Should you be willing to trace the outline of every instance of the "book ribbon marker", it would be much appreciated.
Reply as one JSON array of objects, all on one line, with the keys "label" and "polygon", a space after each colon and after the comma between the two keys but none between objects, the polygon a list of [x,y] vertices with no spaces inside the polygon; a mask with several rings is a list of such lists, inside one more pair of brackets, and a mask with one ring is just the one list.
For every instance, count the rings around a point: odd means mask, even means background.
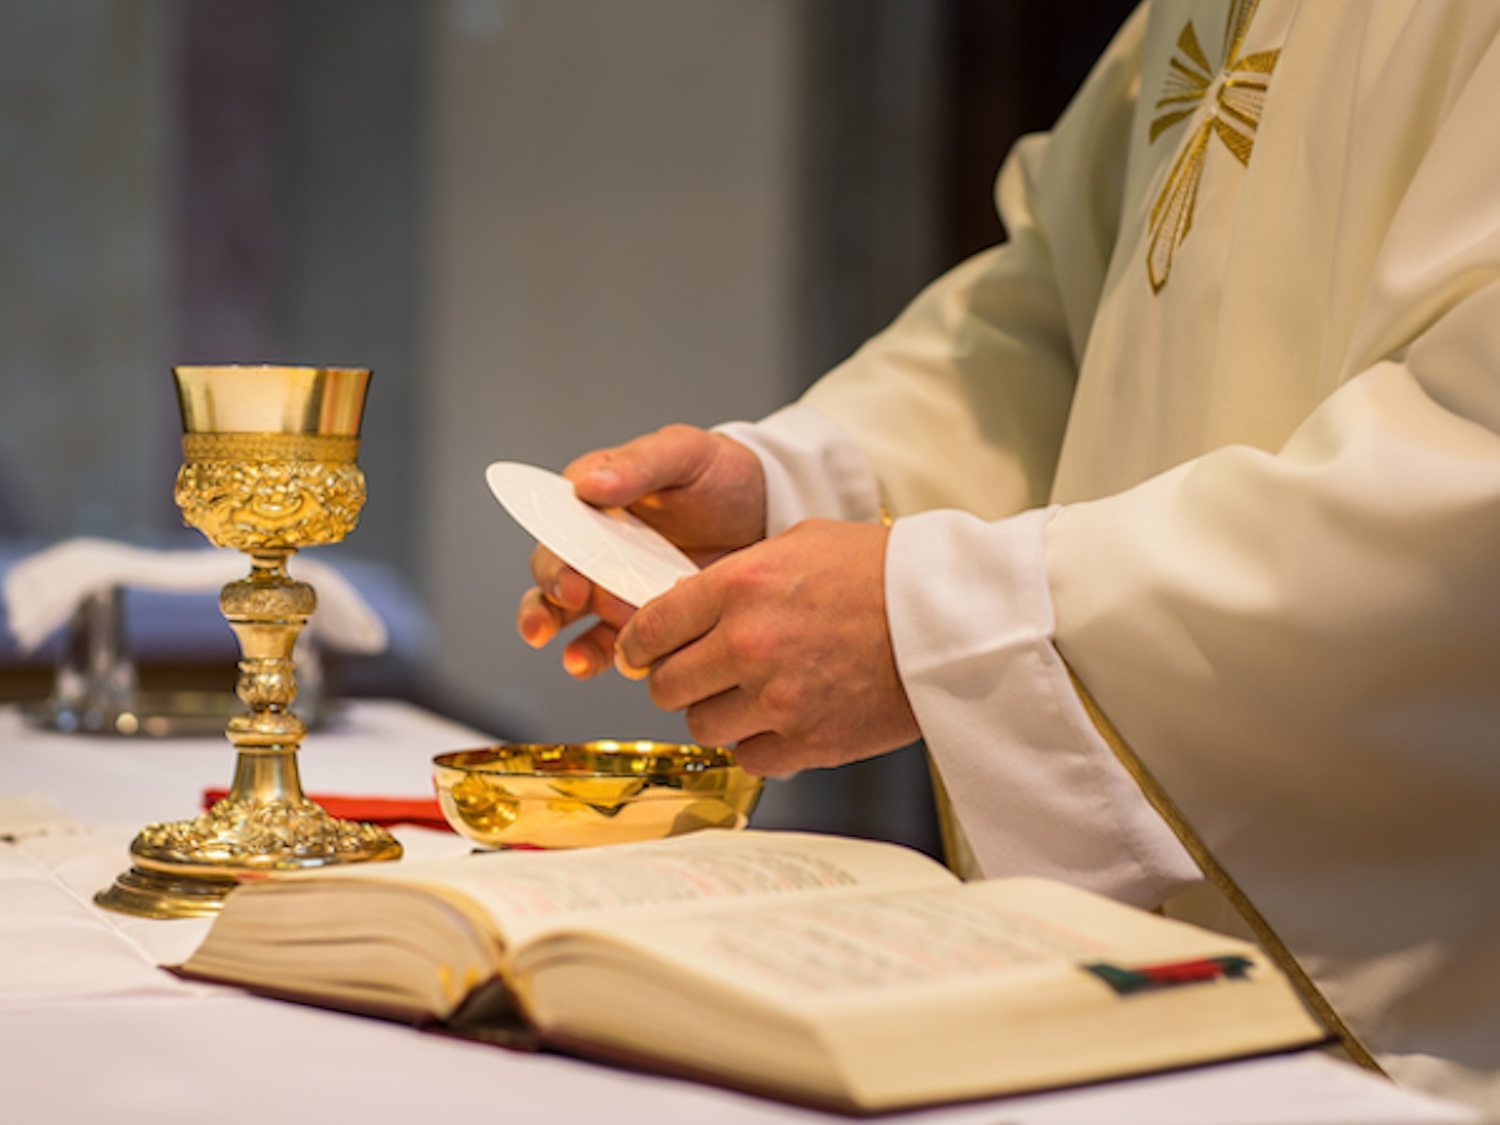
[{"label": "book ribbon marker", "polygon": [[1118,994],[1127,995],[1143,991],[1214,980],[1246,978],[1254,962],[1244,956],[1222,956],[1131,968],[1127,968],[1103,962],[1084,964],[1082,968],[1100,978]]}]

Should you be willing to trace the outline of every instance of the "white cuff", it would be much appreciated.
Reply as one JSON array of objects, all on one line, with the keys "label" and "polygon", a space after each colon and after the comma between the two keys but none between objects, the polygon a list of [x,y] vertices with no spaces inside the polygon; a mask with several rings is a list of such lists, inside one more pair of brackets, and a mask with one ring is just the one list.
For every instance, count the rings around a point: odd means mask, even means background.
[{"label": "white cuff", "polygon": [[715,432],[722,433],[746,446],[759,457],[765,476],[767,503],[767,536],[774,535],[807,518],[822,518],[861,522],[878,522],[881,512],[878,483],[860,448],[843,428],[815,408],[793,403],[757,423],[734,422],[715,427]]},{"label": "white cuff", "polygon": [[1115,757],[1084,710],[1053,642],[1055,622],[1046,573],[1046,529],[1057,508],[1032,510],[992,524],[956,510],[932,511],[895,522],[886,560],[887,616],[899,671],[926,743],[938,767],[961,825],[985,876],[1034,875],[1061,879],[1138,905],[1154,906],[1201,877],[1196,866]]}]

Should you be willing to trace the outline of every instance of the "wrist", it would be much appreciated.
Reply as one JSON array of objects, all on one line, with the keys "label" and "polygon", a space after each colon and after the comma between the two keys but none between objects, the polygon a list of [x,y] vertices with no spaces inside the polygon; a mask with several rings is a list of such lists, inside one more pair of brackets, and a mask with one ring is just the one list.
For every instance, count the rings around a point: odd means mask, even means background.
[{"label": "wrist", "polygon": [[715,429],[750,450],[761,467],[765,493],[765,534],[774,535],[807,518],[823,518],[862,523],[879,522],[881,506],[878,484],[859,446],[841,426],[813,407],[795,403],[756,423],[732,422]]}]

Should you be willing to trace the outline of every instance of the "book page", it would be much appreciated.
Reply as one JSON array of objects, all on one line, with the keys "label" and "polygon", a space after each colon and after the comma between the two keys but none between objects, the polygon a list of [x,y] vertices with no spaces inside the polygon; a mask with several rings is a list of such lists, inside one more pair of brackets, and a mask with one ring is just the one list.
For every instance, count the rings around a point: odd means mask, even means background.
[{"label": "book page", "polygon": [[1101,943],[1038,919],[950,894],[937,893],[890,900],[864,899],[738,919],[731,925],[708,926],[709,952],[727,973],[754,973],[781,988],[826,993],[938,981],[945,979],[1071,967],[1079,961],[1101,957],[1107,950]]},{"label": "book page", "polygon": [[[656,960],[684,963],[756,993],[776,995],[800,1004],[813,1005],[845,995],[952,986],[965,988],[984,978],[1013,982],[1070,972],[1080,963],[1115,960],[1125,965],[1241,952],[1243,943],[1094,898],[1068,888],[1017,880],[947,887],[894,896],[864,896],[782,905],[730,916],[691,918],[671,923],[619,926],[613,936],[645,950]],[[528,969],[541,959],[527,959]]]},{"label": "book page", "polygon": [[785,899],[954,884],[957,880],[944,867],[919,853],[900,846],[809,834],[764,832],[702,833],[672,840],[569,852],[519,853],[469,857],[409,873],[471,898],[496,920],[512,947],[544,931],[597,919],[641,915],[670,917],[774,899]]}]

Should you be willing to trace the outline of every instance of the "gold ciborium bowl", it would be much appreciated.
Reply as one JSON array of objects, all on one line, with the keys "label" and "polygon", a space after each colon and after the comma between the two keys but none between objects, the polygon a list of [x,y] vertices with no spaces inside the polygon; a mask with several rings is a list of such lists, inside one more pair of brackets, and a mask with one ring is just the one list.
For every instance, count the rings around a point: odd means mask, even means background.
[{"label": "gold ciborium bowl", "polygon": [[603,740],[581,743],[543,744],[505,744],[439,755],[434,761],[434,780],[443,814],[456,831],[484,847],[570,848],[657,839],[707,828],[743,829],[760,795],[764,780],[744,772],[728,749],[648,741]]}]

